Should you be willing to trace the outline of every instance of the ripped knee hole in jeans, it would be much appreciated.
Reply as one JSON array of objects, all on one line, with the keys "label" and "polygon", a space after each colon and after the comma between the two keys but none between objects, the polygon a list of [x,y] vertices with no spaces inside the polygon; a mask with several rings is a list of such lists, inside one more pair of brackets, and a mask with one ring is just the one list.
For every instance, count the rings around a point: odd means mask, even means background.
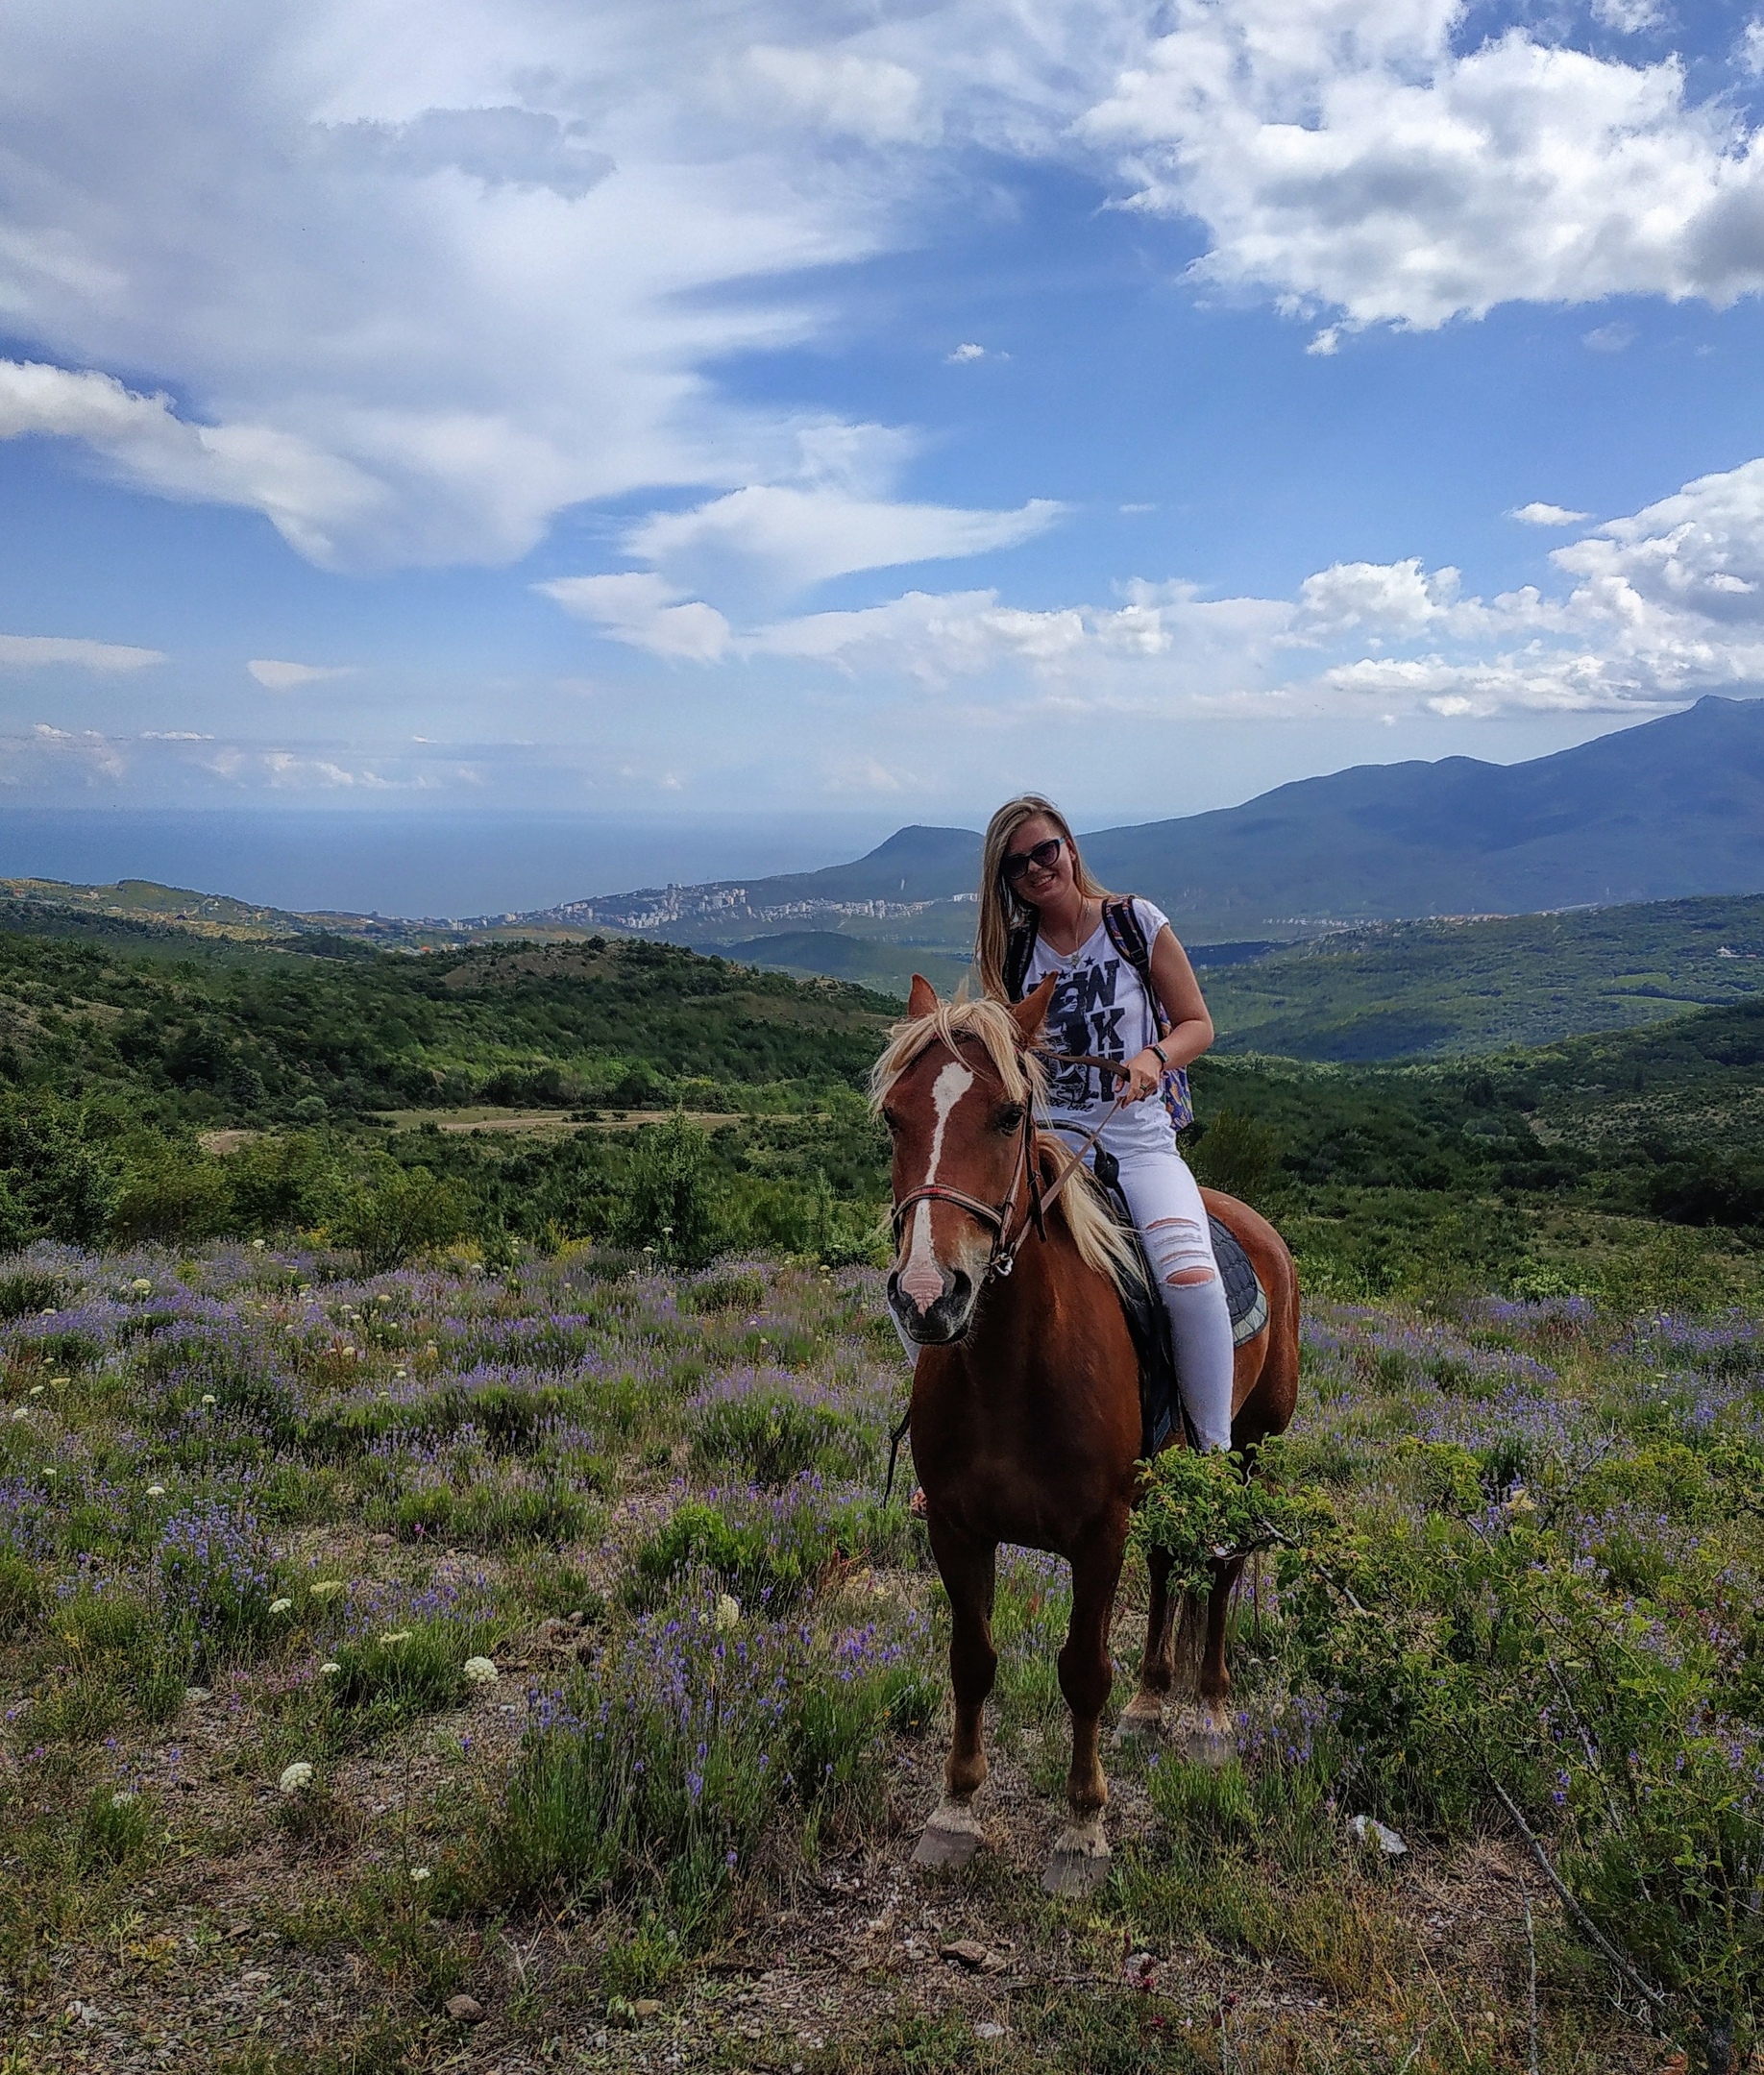
[{"label": "ripped knee hole in jeans", "polygon": [[1154,1221],[1143,1233],[1148,1255],[1159,1277],[1171,1286],[1199,1286],[1217,1280],[1210,1236],[1202,1226],[1185,1218],[1167,1218]]}]

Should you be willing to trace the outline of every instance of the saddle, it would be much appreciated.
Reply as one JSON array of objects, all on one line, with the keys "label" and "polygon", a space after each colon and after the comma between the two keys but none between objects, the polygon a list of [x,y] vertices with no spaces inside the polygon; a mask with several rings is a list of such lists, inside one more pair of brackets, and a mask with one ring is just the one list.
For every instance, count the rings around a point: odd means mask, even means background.
[{"label": "saddle", "polygon": [[[1150,1458],[1168,1442],[1179,1417],[1187,1424],[1179,1390],[1167,1312],[1158,1293],[1157,1280],[1119,1186],[1114,1159],[1099,1148],[1092,1170],[1105,1204],[1133,1247],[1140,1276],[1120,1289],[1121,1304],[1139,1362],[1142,1455]],[[1237,1236],[1215,1216],[1208,1219],[1215,1259],[1228,1301],[1235,1348],[1263,1331],[1268,1320],[1268,1302],[1252,1263]],[[1188,1446],[1195,1446],[1192,1430],[1188,1431]]]}]

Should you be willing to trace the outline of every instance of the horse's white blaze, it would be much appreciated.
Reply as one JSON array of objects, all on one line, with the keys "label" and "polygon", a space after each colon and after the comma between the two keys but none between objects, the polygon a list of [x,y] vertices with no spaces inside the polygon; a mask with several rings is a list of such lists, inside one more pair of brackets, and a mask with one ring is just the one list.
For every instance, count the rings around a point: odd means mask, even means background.
[{"label": "horse's white blaze", "polygon": [[[943,1291],[943,1278],[933,1252],[931,1233],[931,1203],[921,1202],[915,1207],[912,1243],[898,1284],[903,1293],[922,1307],[934,1303]],[[952,1061],[940,1071],[932,1089],[935,1123],[928,1166],[922,1182],[927,1184],[937,1180],[946,1128],[951,1113],[974,1083],[974,1075],[958,1062]]]}]

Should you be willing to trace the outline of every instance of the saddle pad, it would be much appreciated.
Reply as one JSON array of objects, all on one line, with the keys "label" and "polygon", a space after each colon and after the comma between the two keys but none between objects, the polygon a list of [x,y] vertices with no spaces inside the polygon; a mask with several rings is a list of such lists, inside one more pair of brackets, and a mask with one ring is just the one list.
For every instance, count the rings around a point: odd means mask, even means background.
[{"label": "saddle pad", "polygon": [[1228,1302],[1235,1346],[1240,1346],[1262,1330],[1268,1321],[1267,1300],[1246,1252],[1231,1230],[1214,1216],[1209,1222],[1215,1258]]},{"label": "saddle pad", "polygon": [[[1165,1445],[1182,1411],[1166,1311],[1157,1293],[1156,1281],[1119,1188],[1104,1183],[1103,1195],[1116,1220],[1135,1247],[1141,1276],[1121,1289],[1121,1302],[1139,1360],[1143,1455],[1150,1457]],[[1211,1234],[1219,1274],[1226,1292],[1233,1328],[1234,1346],[1240,1346],[1265,1328],[1268,1317],[1267,1299],[1244,1249],[1226,1226],[1210,1216]]]}]

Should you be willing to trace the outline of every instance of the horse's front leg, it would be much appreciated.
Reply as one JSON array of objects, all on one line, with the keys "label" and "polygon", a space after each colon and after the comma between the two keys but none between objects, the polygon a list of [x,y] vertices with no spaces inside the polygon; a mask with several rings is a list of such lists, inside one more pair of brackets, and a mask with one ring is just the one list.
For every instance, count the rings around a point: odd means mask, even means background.
[{"label": "horse's front leg", "polygon": [[1138,1692],[1123,1712],[1116,1729],[1117,1741],[1124,1743],[1139,1737],[1155,1738],[1161,1731],[1165,1698],[1175,1681],[1175,1664],[1172,1644],[1174,1603],[1169,1589],[1170,1557],[1166,1551],[1154,1547],[1147,1551],[1150,1591],[1146,1629]]},{"label": "horse's front leg", "polygon": [[1067,1638],[1058,1660],[1061,1686],[1072,1717],[1072,1749],[1066,1788],[1069,1819],[1056,1841],[1043,1873],[1043,1889],[1056,1895],[1087,1892],[1106,1879],[1110,1852],[1103,1819],[1110,1793],[1099,1755],[1101,1719],[1114,1682],[1109,1638],[1125,1545],[1126,1510],[1101,1527],[1072,1555],[1073,1601]]},{"label": "horse's front leg", "polygon": [[982,1842],[982,1830],[971,1805],[989,1771],[983,1745],[983,1709],[993,1684],[997,1659],[992,1637],[996,1545],[972,1543],[945,1527],[933,1508],[927,1521],[934,1556],[950,1600],[952,1616],[950,1665],[955,1705],[954,1731],[946,1763],[944,1794],[926,1823],[913,1857],[916,1865],[965,1866]]}]

